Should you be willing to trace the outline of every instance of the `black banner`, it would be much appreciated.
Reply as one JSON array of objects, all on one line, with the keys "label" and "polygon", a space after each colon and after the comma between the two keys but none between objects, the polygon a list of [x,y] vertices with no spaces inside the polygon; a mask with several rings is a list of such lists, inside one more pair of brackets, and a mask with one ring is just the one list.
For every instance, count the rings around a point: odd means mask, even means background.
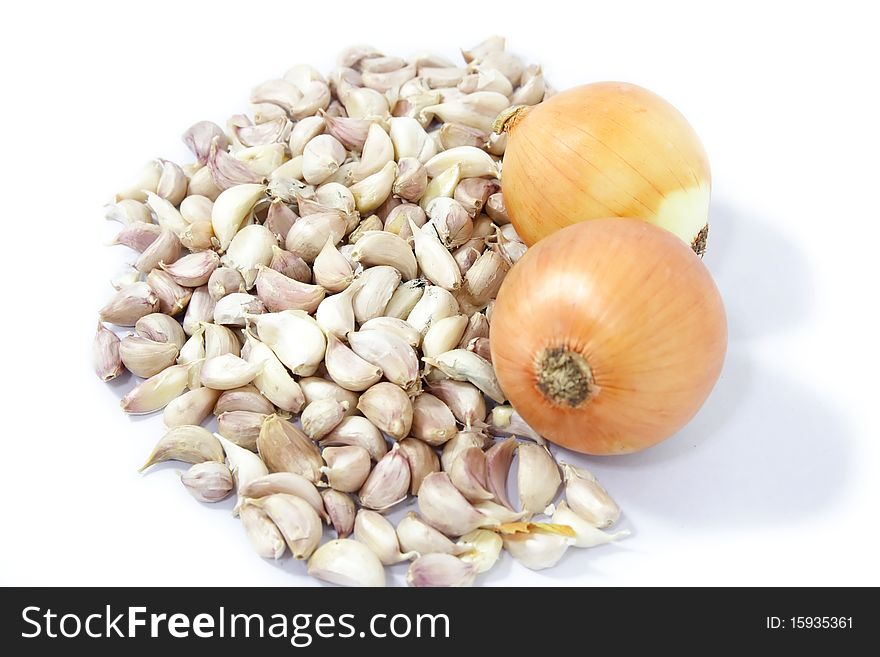
[{"label": "black banner", "polygon": [[825,589],[597,589],[588,588],[356,589],[328,587],[321,588],[109,589],[4,589],[0,609],[3,653],[21,655],[31,647],[43,655],[70,648],[87,650],[90,655],[115,654],[130,645],[158,648],[168,655],[199,647],[220,655],[253,645],[261,656],[323,650],[382,649],[383,655],[408,654],[423,648],[463,651],[464,656],[479,648],[519,655],[528,650],[589,652],[602,648],[634,649],[646,643],[659,651],[712,651],[742,647],[851,649],[878,635],[876,612],[867,590]]}]

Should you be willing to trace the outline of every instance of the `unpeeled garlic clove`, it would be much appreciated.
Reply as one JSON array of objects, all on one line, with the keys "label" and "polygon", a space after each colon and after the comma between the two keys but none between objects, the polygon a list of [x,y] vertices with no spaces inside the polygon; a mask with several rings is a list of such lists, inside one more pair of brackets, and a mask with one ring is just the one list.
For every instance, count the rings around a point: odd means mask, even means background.
[{"label": "unpeeled garlic clove", "polygon": [[589,471],[576,468],[566,463],[562,463],[565,480],[565,493],[568,504],[573,511],[582,518],[598,528],[607,528],[616,522],[620,515],[620,508],[603,487]]},{"label": "unpeeled garlic clove", "polygon": [[348,390],[357,391],[363,391],[379,381],[382,377],[382,370],[359,356],[347,346],[340,341],[333,332],[327,334],[327,346],[324,363],[330,378],[339,385]]},{"label": "unpeeled garlic clove", "polygon": [[404,239],[393,233],[381,230],[365,231],[357,242],[352,253],[352,258],[366,267],[381,265],[392,266],[401,272],[403,280],[410,280],[417,277],[418,269],[418,264],[411,248]]},{"label": "unpeeled garlic clove", "polygon": [[485,204],[485,210],[490,219],[498,225],[505,225],[511,223],[504,200],[502,192],[497,192],[490,195]]},{"label": "unpeeled garlic clove", "polygon": [[493,50],[472,61],[472,66],[476,65],[481,68],[496,69],[506,77],[514,87],[519,85],[526,68],[519,57],[510,52],[502,50]]},{"label": "unpeeled garlic clove", "polygon": [[485,144],[489,135],[484,131],[460,124],[447,122],[440,127],[439,136],[439,140],[444,150],[465,146],[470,146],[480,148]]},{"label": "unpeeled garlic clove", "polygon": [[408,460],[396,445],[383,456],[372,470],[358,493],[359,500],[362,506],[369,509],[380,511],[386,510],[405,499],[411,482],[411,475]]},{"label": "unpeeled garlic clove", "polygon": [[117,221],[123,224],[142,223],[152,223],[152,217],[148,208],[140,201],[132,199],[123,199],[119,201],[105,206],[105,219],[110,220]]},{"label": "unpeeled garlic clove", "polygon": [[230,470],[224,463],[216,462],[204,462],[195,464],[181,476],[181,481],[189,493],[198,501],[210,503],[218,502],[227,497],[234,486],[234,481]]},{"label": "unpeeled garlic clove", "polygon": [[324,120],[327,128],[327,132],[343,144],[346,149],[359,151],[362,150],[368,135],[370,127],[374,124],[374,120],[345,117],[337,117],[331,116],[324,114]]},{"label": "unpeeled garlic clove", "polygon": [[113,240],[112,245],[121,245],[126,246],[140,253],[144,252],[158,237],[163,229],[159,225],[155,224],[140,222],[134,222],[124,226]]},{"label": "unpeeled garlic clove", "polygon": [[213,435],[208,430],[198,426],[187,425],[170,429],[158,442],[145,463],[138,471],[142,472],[156,463],[173,460],[194,464],[209,461],[224,462],[224,451],[221,445]]},{"label": "unpeeled garlic clove", "polygon": [[332,524],[338,538],[345,538],[352,533],[356,511],[355,503],[350,496],[334,489],[330,488],[324,490],[320,493],[329,518],[329,523]]},{"label": "unpeeled garlic clove", "polygon": [[504,547],[515,559],[528,568],[534,570],[540,570],[553,567],[558,563],[571,543],[572,539],[556,533],[540,532],[531,532],[527,533],[517,533],[503,536]]},{"label": "unpeeled garlic clove", "polygon": [[380,265],[365,270],[359,278],[359,287],[355,293],[352,301],[355,318],[358,323],[362,324],[376,317],[383,316],[392,296],[400,284],[401,274],[395,267]]},{"label": "unpeeled garlic clove", "polygon": [[419,556],[414,552],[402,553],[398,541],[398,537],[392,524],[380,513],[367,509],[360,509],[357,513],[354,525],[354,538],[368,547],[375,553],[383,565],[392,565]]},{"label": "unpeeled garlic clove", "polygon": [[280,117],[257,125],[235,125],[231,127],[231,132],[236,140],[244,147],[267,145],[286,140],[291,132],[293,125],[288,119]]},{"label": "unpeeled garlic clove", "polygon": [[92,355],[94,371],[101,380],[106,382],[115,378],[124,371],[123,362],[120,355],[120,339],[99,321],[93,343]]},{"label": "unpeeled garlic clove", "polygon": [[216,432],[213,436],[220,442],[226,455],[226,462],[234,478],[239,499],[232,514],[237,515],[243,501],[240,491],[252,481],[268,474],[268,469],[262,458],[253,452],[236,444]]},{"label": "unpeeled garlic clove", "polygon": [[178,236],[189,226],[175,206],[168,201],[151,192],[147,192],[147,196],[146,205],[152,210],[156,217],[157,224],[171,231]]},{"label": "unpeeled garlic clove", "polygon": [[348,116],[354,118],[364,119],[379,118],[387,118],[389,114],[388,102],[385,96],[381,93],[373,89],[365,88],[352,88],[344,93],[341,100]]},{"label": "unpeeled garlic clove", "polygon": [[200,377],[203,385],[216,390],[230,390],[244,385],[251,382],[259,371],[260,365],[249,363],[243,359],[233,354],[228,353],[209,358],[202,364]]},{"label": "unpeeled garlic clove", "polygon": [[455,290],[461,286],[462,279],[458,264],[440,240],[433,226],[427,224],[420,229],[411,221],[410,226],[414,241],[415,256],[423,275],[436,285],[448,290]]},{"label": "unpeeled garlic clove", "polygon": [[379,171],[388,163],[394,161],[394,147],[390,137],[384,128],[378,124],[374,123],[369,126],[367,137],[362,150],[361,158],[356,166],[350,173],[350,182],[357,183]]},{"label": "unpeeled garlic clove", "polygon": [[[383,222],[377,214],[372,214],[361,221],[360,221],[355,229],[349,234],[348,239],[350,245],[354,245],[366,233],[380,231],[383,229]],[[350,258],[354,247],[352,246],[351,250],[344,255]],[[353,257],[352,262],[354,263]]]},{"label": "unpeeled garlic clove", "polygon": [[455,418],[447,405],[435,396],[429,393],[422,393],[416,397],[412,403],[413,413],[411,432],[413,436],[433,446],[438,446],[442,445],[452,438],[457,432]]},{"label": "unpeeled garlic clove", "polygon": [[302,94],[296,85],[286,80],[282,79],[274,79],[263,82],[252,89],[250,96],[250,103],[263,104],[267,103],[278,106],[285,112],[289,112],[291,107],[298,102],[302,98]]},{"label": "unpeeled garlic clove", "polygon": [[483,178],[465,178],[458,183],[453,198],[462,205],[472,218],[477,216],[486,204],[489,198],[500,189],[498,182],[494,180]]},{"label": "unpeeled garlic clove", "polygon": [[491,68],[477,67],[476,72],[465,75],[457,86],[459,90],[465,93],[471,93],[479,91],[494,91],[509,97],[513,91],[513,86],[509,80],[497,69]]},{"label": "unpeeled garlic clove", "polygon": [[407,389],[415,383],[419,375],[419,363],[415,351],[404,339],[391,332],[378,329],[369,331],[349,333],[347,337],[352,351],[363,359],[381,369],[385,377],[389,381]]},{"label": "unpeeled garlic clove", "polygon": [[304,500],[296,496],[283,493],[278,493],[266,497],[246,500],[244,505],[252,505],[262,509],[277,526],[295,559],[307,559],[319,545],[323,532],[320,518],[312,506]]},{"label": "unpeeled garlic clove", "polygon": [[448,473],[450,480],[453,484],[470,503],[490,500],[494,497],[492,492],[488,490],[488,479],[486,457],[485,453],[478,447],[471,447],[463,451],[453,463]]},{"label": "unpeeled garlic clove", "polygon": [[440,197],[452,197],[457,186],[461,179],[461,168],[457,163],[430,180],[419,201],[419,205],[425,210],[429,203],[433,200]]},{"label": "unpeeled garlic clove", "polygon": [[400,161],[406,158],[414,158],[423,164],[436,154],[436,146],[423,127],[417,119],[407,116],[397,116],[389,119],[389,134],[393,144],[396,158]]},{"label": "unpeeled garlic clove", "polygon": [[271,349],[266,345],[249,334],[245,334],[249,350],[247,354],[247,362],[259,366],[260,370],[254,379],[254,386],[271,402],[280,409],[294,413],[299,412],[304,403],[304,394],[300,387]]},{"label": "unpeeled garlic clove", "polygon": [[285,243],[286,249],[303,259],[307,263],[313,263],[329,238],[336,245],[346,233],[346,224],[345,215],[336,209],[332,211],[316,213],[301,217],[288,232]]},{"label": "unpeeled garlic clove", "polygon": [[591,548],[625,538],[631,534],[628,530],[623,530],[613,533],[604,532],[574,512],[563,500],[557,505],[552,517],[553,523],[566,525],[572,528],[576,535],[572,546],[580,548]]},{"label": "unpeeled garlic clove", "polygon": [[507,261],[492,249],[483,252],[468,270],[464,278],[464,291],[468,302],[478,309],[483,308],[489,300],[494,299],[510,267]]},{"label": "unpeeled garlic clove", "polygon": [[241,273],[247,290],[254,286],[259,267],[269,265],[273,256],[273,246],[275,246],[275,238],[273,233],[263,225],[253,224],[243,228],[236,234],[227,247],[227,251],[222,259],[223,265],[235,268]]},{"label": "unpeeled garlic clove", "polygon": [[457,421],[464,425],[466,430],[482,427],[486,411],[485,399],[482,392],[473,385],[467,382],[462,382],[449,379],[429,382],[429,392],[442,401],[448,406]]},{"label": "unpeeled garlic clove", "polygon": [[288,277],[260,263],[257,267],[256,284],[257,295],[269,312],[279,312],[285,310],[300,310],[309,313],[314,313],[318,306],[325,297],[325,289],[319,285],[304,283]]},{"label": "unpeeled garlic clove", "polygon": [[190,195],[204,196],[214,203],[222,191],[214,182],[210,168],[206,166],[203,166],[190,175],[188,190]]},{"label": "unpeeled garlic clove", "polygon": [[499,403],[504,402],[506,397],[500,387],[491,364],[483,358],[472,352],[462,349],[455,349],[433,357],[424,357],[423,361],[437,368],[452,379],[462,381],[469,381],[493,400]]},{"label": "unpeeled garlic clove", "polygon": [[[248,318],[264,313],[266,309],[262,302],[256,297],[247,293],[236,293],[228,294],[215,302],[211,309],[212,313],[205,321],[212,321],[216,324],[239,327],[245,327]],[[192,308],[192,299],[189,307]]]},{"label": "unpeeled garlic clove", "polygon": [[[320,441],[321,446],[357,446],[366,450],[373,461],[379,461],[387,452],[387,444],[379,429],[366,418],[357,414],[345,417],[328,433]],[[402,444],[405,440],[400,443],[402,448],[408,454]]]},{"label": "unpeeled garlic clove", "polygon": [[386,382],[381,382],[371,386],[360,396],[357,407],[375,426],[396,440],[401,440],[409,434],[413,419],[413,405],[408,395],[399,386]]},{"label": "unpeeled garlic clove", "polygon": [[146,200],[147,196],[147,192],[155,192],[157,188],[162,172],[162,165],[160,161],[156,160],[152,160],[144,165],[136,179],[132,181],[131,186],[116,193],[114,201],[119,202],[128,199],[142,202]]},{"label": "unpeeled garlic clove", "polygon": [[218,301],[230,294],[239,293],[244,293],[246,290],[243,278],[238,270],[230,267],[219,267],[212,272],[207,283],[208,291],[209,295],[214,301]]},{"label": "unpeeled garlic clove", "polygon": [[397,443],[406,457],[410,467],[411,477],[410,491],[413,495],[417,495],[423,480],[430,473],[440,471],[440,462],[437,454],[428,443],[413,437],[407,437]]},{"label": "unpeeled garlic clove", "polygon": [[132,268],[123,271],[113,276],[110,281],[112,287],[117,291],[128,285],[141,281],[141,273]]},{"label": "unpeeled garlic clove", "polygon": [[533,514],[541,513],[554,499],[562,482],[558,466],[546,447],[530,443],[520,443],[517,452],[519,459],[517,478],[521,508]]},{"label": "unpeeled garlic clove", "polygon": [[350,189],[355,201],[358,212],[365,214],[379,207],[389,196],[397,174],[397,164],[393,161],[389,161],[378,171],[353,185]]},{"label": "unpeeled garlic clove", "polygon": [[319,305],[315,314],[315,319],[324,331],[339,338],[343,338],[355,329],[355,320],[352,302],[358,286],[351,286],[341,292],[324,298]]},{"label": "unpeeled garlic clove", "polygon": [[323,463],[320,452],[315,444],[299,429],[289,422],[274,415],[268,417],[263,423],[257,442],[258,452],[270,471],[277,472],[292,472],[300,475],[313,482],[320,480]]},{"label": "unpeeled garlic clove", "polygon": [[264,225],[274,234],[278,237],[279,241],[283,243],[286,239],[288,233],[293,225],[299,218],[293,210],[285,204],[282,199],[276,198],[271,201]]},{"label": "unpeeled garlic clove", "polygon": [[179,285],[192,288],[199,287],[206,284],[213,273],[219,265],[221,259],[215,252],[208,250],[186,255],[170,264],[163,261],[158,264]]},{"label": "unpeeled garlic clove", "polygon": [[120,404],[124,412],[135,415],[152,413],[163,408],[171,401],[183,393],[187,386],[190,364],[172,366],[147,379],[133,389],[122,398]]},{"label": "unpeeled garlic clove", "polygon": [[418,348],[421,343],[422,335],[404,320],[394,317],[383,316],[371,319],[364,323],[360,328],[361,332],[376,330],[384,331],[395,335],[413,348]]},{"label": "unpeeled garlic clove", "polygon": [[273,246],[272,250],[273,254],[272,259],[269,264],[270,268],[292,279],[305,283],[311,282],[312,278],[312,272],[308,265],[303,259],[296,255],[277,246]]},{"label": "unpeeled garlic clove", "polygon": [[304,433],[312,440],[319,440],[333,429],[343,418],[348,405],[346,401],[340,402],[334,399],[325,399],[310,403],[303,410],[300,418]]},{"label": "unpeeled garlic clove", "polygon": [[309,376],[315,372],[323,359],[326,346],[326,340],[323,332],[317,322],[305,312],[297,310],[287,310],[276,313],[266,313],[248,317],[257,329],[257,337],[272,349],[280,361],[296,375]]},{"label": "unpeeled garlic clove", "polygon": [[203,165],[207,162],[209,156],[211,145],[216,142],[219,149],[225,150],[228,145],[228,140],[222,128],[215,123],[208,121],[200,121],[191,126],[183,135],[182,139],[189,149],[196,157],[198,162]]},{"label": "unpeeled garlic clove", "polygon": [[385,587],[385,573],[383,565],[373,551],[365,545],[357,541],[349,539],[335,539],[319,547],[312,556],[308,565],[308,575],[340,586]]},{"label": "unpeeled garlic clove", "polygon": [[213,249],[215,238],[213,231],[213,227],[210,220],[193,222],[179,236],[180,241],[183,246],[191,251],[207,251]]},{"label": "unpeeled garlic clove", "polygon": [[458,545],[436,529],[423,521],[414,513],[410,511],[399,523],[396,530],[400,547],[403,551],[424,554],[442,554],[459,555],[468,551],[469,547]]},{"label": "unpeeled garlic clove", "polygon": [[508,497],[507,486],[508,477],[513,457],[517,449],[518,443],[512,438],[493,444],[486,453],[488,490],[492,493],[495,500],[509,509],[513,508]]},{"label": "unpeeled garlic clove", "polygon": [[503,540],[497,533],[483,529],[477,529],[462,536],[458,542],[459,546],[465,546],[470,549],[459,556],[462,562],[471,564],[475,567],[477,573],[485,572],[491,569],[499,559],[503,545]]},{"label": "unpeeled garlic clove", "polygon": [[502,524],[519,522],[532,516],[526,511],[516,512],[507,507],[489,500],[486,500],[474,503],[474,507],[487,516],[495,519]]},{"label": "unpeeled garlic clove", "polygon": [[427,282],[423,279],[419,278],[401,284],[394,290],[383,311],[385,316],[406,321],[412,311],[423,296]]},{"label": "unpeeled garlic clove", "polygon": [[218,416],[223,413],[234,411],[250,411],[268,415],[274,413],[274,408],[271,402],[263,396],[255,386],[249,384],[238,388],[222,392],[217,399],[212,412]]},{"label": "unpeeled garlic clove", "polygon": [[448,472],[462,452],[471,447],[485,448],[486,444],[489,440],[486,436],[479,432],[471,431],[460,431],[443,446],[440,458],[443,471]]},{"label": "unpeeled garlic clove", "polygon": [[244,505],[240,510],[240,517],[246,533],[251,544],[259,556],[268,559],[280,559],[286,550],[286,544],[283,537],[275,524],[263,510],[253,505]]},{"label": "unpeeled garlic clove", "polygon": [[457,163],[461,168],[460,174],[462,178],[476,178],[486,176],[498,177],[499,173],[497,165],[490,155],[483,150],[472,146],[460,146],[442,151],[429,160],[425,165],[428,175],[433,178],[437,176]]},{"label": "unpeeled garlic clove", "polygon": [[172,318],[160,313],[152,313],[141,318],[135,324],[135,331],[137,335],[159,342],[171,342],[178,346],[178,348],[182,347],[186,339],[185,334],[179,322]]},{"label": "unpeeled garlic clove", "polygon": [[310,116],[297,121],[290,132],[288,140],[288,147],[292,158],[303,154],[305,147],[311,139],[323,133],[325,129],[325,119],[321,116]]},{"label": "unpeeled garlic clove", "polygon": [[511,405],[499,405],[494,407],[486,419],[488,426],[488,431],[493,435],[514,435],[533,440],[542,446],[545,442],[543,438],[525,422],[516,410]]},{"label": "unpeeled garlic clove", "polygon": [[327,447],[322,451],[323,458],[327,465],[321,468],[331,488],[348,493],[355,492],[360,489],[369,475],[371,464],[370,455],[363,447],[350,445],[349,446]]},{"label": "unpeeled garlic clove", "polygon": [[472,48],[468,50],[461,49],[461,53],[466,63],[482,60],[488,55],[495,52],[503,52],[505,49],[505,37],[494,35],[489,37]]},{"label": "unpeeled garlic clove", "polygon": [[257,440],[263,423],[268,415],[258,412],[239,410],[222,412],[218,417],[218,433],[237,445],[254,452],[257,448]]},{"label": "unpeeled garlic clove", "polygon": [[[444,122],[450,122],[462,124],[489,133],[492,129],[494,120],[501,111],[509,107],[509,99],[504,95],[494,91],[478,91],[463,96],[459,99],[453,99],[421,109],[420,118],[427,121],[431,118],[437,118]],[[499,69],[504,74],[504,69]]]},{"label": "unpeeled garlic clove", "polygon": [[200,425],[211,413],[221,392],[205,387],[200,387],[186,392],[170,402],[164,409],[163,420],[165,426],[171,428],[186,425]]},{"label": "unpeeled garlic clove", "polygon": [[397,176],[392,186],[392,193],[396,196],[412,203],[417,203],[423,194],[428,184],[428,177],[427,172],[423,164],[415,157],[401,158],[398,164]]},{"label": "unpeeled garlic clove", "polygon": [[345,161],[346,155],[345,146],[331,134],[321,134],[309,140],[303,151],[303,164],[302,171],[305,182],[315,185],[322,183],[338,170],[341,164]]},{"label": "unpeeled garlic clove", "polygon": [[157,195],[175,205],[179,205],[186,195],[188,180],[180,166],[172,162],[165,160],[161,160],[162,170],[156,189]]},{"label": "unpeeled garlic clove", "polygon": [[159,266],[160,261],[167,264],[172,263],[179,257],[181,244],[176,234],[169,229],[162,227],[158,236],[147,246],[135,262],[135,268],[142,273],[147,273]]},{"label": "unpeeled garlic clove", "polygon": [[308,502],[325,521],[329,521],[329,517],[325,509],[321,494],[312,482],[298,474],[287,472],[277,472],[268,474],[251,480],[239,490],[239,495],[244,498],[259,498],[281,493],[297,496]]},{"label": "unpeeled garlic clove", "polygon": [[289,116],[295,120],[299,120],[313,115],[318,111],[327,109],[331,101],[331,93],[328,85],[322,80],[313,80],[299,87],[303,97],[288,110]]},{"label": "unpeeled garlic clove", "polygon": [[431,201],[426,208],[426,212],[442,244],[449,249],[458,247],[469,240],[473,231],[473,221],[464,206],[454,199],[444,197],[440,197]]},{"label": "unpeeled garlic clove", "polygon": [[329,237],[314,260],[313,271],[315,282],[332,293],[339,293],[349,287],[354,277],[354,273],[350,263],[337,249],[332,237]]},{"label": "unpeeled garlic clove", "polygon": [[137,376],[147,378],[157,374],[166,368],[174,364],[178,356],[179,350],[176,344],[159,342],[133,335],[128,335],[118,343],[118,354],[123,366]]},{"label": "unpeeled garlic clove", "polygon": [[154,269],[146,276],[146,282],[154,292],[159,300],[159,311],[170,316],[178,314],[186,308],[192,296],[192,290],[176,283],[171,276],[161,269]]},{"label": "unpeeled garlic clove", "polygon": [[240,356],[240,343],[236,334],[230,329],[225,326],[208,323],[204,324],[205,358],[209,359],[226,354],[231,354],[235,356]]},{"label": "unpeeled garlic clove", "polygon": [[491,363],[491,349],[489,339],[481,337],[482,338],[473,338],[467,346],[467,350],[475,353]]},{"label": "unpeeled garlic clove", "polygon": [[423,227],[427,220],[424,210],[419,206],[412,203],[404,203],[391,210],[385,220],[383,228],[386,231],[397,235],[406,240],[412,237],[412,232],[410,221],[418,227]]},{"label": "unpeeled garlic clove", "polygon": [[468,324],[468,318],[464,315],[455,315],[434,321],[426,332],[422,345],[423,355],[430,357],[434,357],[456,348]]},{"label": "unpeeled garlic clove", "polygon": [[423,481],[418,498],[419,511],[427,522],[448,536],[459,536],[477,528],[497,526],[499,523],[476,510],[453,484],[445,471],[429,474]]},{"label": "unpeeled garlic clove", "polygon": [[252,211],[257,202],[264,196],[266,189],[265,185],[253,183],[236,185],[220,193],[214,202],[211,215],[211,219],[214,233],[219,243],[220,252],[226,251],[235,236]]}]

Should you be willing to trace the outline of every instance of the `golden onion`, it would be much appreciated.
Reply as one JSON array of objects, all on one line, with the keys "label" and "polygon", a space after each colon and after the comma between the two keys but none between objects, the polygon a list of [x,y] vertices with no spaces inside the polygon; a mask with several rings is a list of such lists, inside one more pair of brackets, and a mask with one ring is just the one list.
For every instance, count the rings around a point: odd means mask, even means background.
[{"label": "golden onion", "polygon": [[512,223],[526,244],[531,245],[559,229],[584,220],[615,216],[638,218],[672,231],[702,256],[707,238],[710,191],[710,172],[707,156],[696,134],[684,117],[668,102],[644,88],[627,83],[603,82],[577,87],[555,95],[535,107],[513,107],[498,117],[494,130],[509,133],[502,171],[504,197]]}]

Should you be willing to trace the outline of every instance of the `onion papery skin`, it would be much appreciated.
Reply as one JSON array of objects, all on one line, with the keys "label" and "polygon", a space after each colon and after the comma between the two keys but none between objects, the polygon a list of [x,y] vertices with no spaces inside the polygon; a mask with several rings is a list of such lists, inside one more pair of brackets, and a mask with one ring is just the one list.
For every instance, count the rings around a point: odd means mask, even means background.
[{"label": "onion papery skin", "polygon": [[[726,354],[727,326],[722,299],[704,263],[687,245],[669,232],[634,218],[604,218],[565,227],[532,247],[509,272],[497,296],[490,331],[492,361],[503,392],[529,425],[553,443],[587,454],[604,455],[636,452],[658,443],[675,433],[697,413],[717,381]],[[583,380],[576,380],[566,396],[549,398],[539,387],[548,373],[539,366],[547,352],[571,354],[587,363],[592,380],[584,397]]]},{"label": "onion papery skin", "polygon": [[501,177],[507,209],[519,236],[530,246],[561,228],[580,221],[614,216],[639,218],[672,231],[702,256],[707,236],[711,179],[708,158],[696,132],[678,110],[655,93],[630,83],[602,82],[577,87],[557,94],[537,106],[524,108],[495,124],[509,133]]}]

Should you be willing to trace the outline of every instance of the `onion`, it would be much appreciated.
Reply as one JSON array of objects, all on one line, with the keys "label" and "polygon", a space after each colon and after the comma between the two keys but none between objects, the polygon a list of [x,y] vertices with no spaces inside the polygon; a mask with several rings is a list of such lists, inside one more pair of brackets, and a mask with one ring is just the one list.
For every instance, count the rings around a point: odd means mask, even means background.
[{"label": "onion", "polygon": [[726,351],[727,331],[722,299],[707,269],[691,249],[672,234],[644,222],[627,218],[606,218],[571,225],[532,246],[507,275],[496,299],[490,331],[492,361],[502,390],[526,422],[548,440],[577,451],[597,455],[635,452],[664,440],[688,422],[702,405],[718,378]]},{"label": "onion", "polygon": [[710,174],[707,156],[694,130],[672,105],[646,89],[627,83],[604,82],[581,86],[555,95],[535,107],[514,107],[501,114],[494,125],[497,132],[509,132],[502,170],[502,183],[507,210],[519,236],[530,246],[560,228],[583,220],[614,216],[639,218],[672,231],[702,256],[705,249],[710,191]]}]

